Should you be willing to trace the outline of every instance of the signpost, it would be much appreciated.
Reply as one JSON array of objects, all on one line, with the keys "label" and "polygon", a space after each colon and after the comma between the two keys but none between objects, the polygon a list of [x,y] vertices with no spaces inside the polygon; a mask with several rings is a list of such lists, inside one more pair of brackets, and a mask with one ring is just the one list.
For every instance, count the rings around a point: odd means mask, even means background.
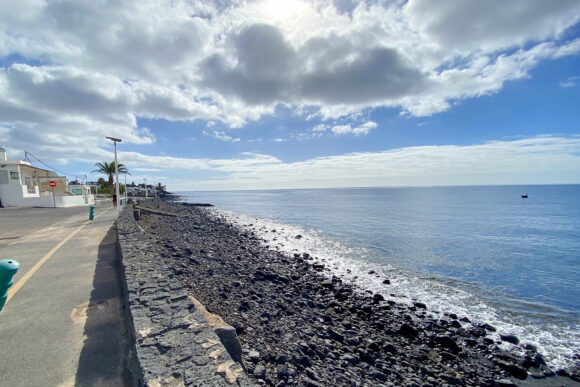
[{"label": "signpost", "polygon": [[56,182],[51,180],[50,182],[49,180],[49,185],[52,189],[53,203],[55,208],[56,208],[56,204],[55,197],[54,189],[56,186]]}]

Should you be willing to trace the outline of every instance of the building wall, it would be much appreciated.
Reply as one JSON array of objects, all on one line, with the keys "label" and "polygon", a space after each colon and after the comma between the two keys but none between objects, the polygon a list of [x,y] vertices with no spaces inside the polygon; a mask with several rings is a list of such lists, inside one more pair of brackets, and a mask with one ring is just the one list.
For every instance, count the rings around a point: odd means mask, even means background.
[{"label": "building wall", "polygon": [[54,207],[55,201],[57,207],[66,207],[92,205],[96,203],[93,195],[83,196],[84,195],[66,196],[55,196],[53,200],[53,195],[39,196],[37,191],[36,195],[28,194],[26,186],[10,184],[0,184],[0,199],[4,207]]}]

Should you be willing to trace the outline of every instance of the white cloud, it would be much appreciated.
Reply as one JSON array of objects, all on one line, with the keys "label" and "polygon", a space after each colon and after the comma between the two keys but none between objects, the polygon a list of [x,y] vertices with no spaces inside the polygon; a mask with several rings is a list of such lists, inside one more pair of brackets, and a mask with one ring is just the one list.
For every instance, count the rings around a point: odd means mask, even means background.
[{"label": "white cloud", "polygon": [[579,76],[574,76],[570,77],[564,81],[559,83],[559,86],[563,88],[569,88],[576,87],[577,83],[577,82],[580,78]]},{"label": "white cloud", "polygon": [[132,171],[141,172],[162,172],[163,170],[159,168],[146,168],[138,167],[134,167],[133,166]]},{"label": "white cloud", "polygon": [[161,178],[149,177],[163,181],[174,190],[209,189],[251,189],[321,187],[431,185],[510,184],[538,184],[577,183],[580,179],[580,136],[564,137],[539,136],[508,141],[492,141],[480,144],[466,145],[415,146],[377,152],[362,152],[314,158],[296,162],[284,162],[278,158],[269,155],[246,152],[231,159],[186,158],[163,156],[151,156],[133,152],[120,152],[119,157],[130,171],[144,172],[163,171]]},{"label": "white cloud", "polygon": [[435,4],[425,0],[411,0],[407,2],[360,2],[338,9],[331,3],[312,0],[290,0],[282,5],[271,0],[259,0],[235,3],[175,1],[115,1],[65,0],[54,2],[28,0],[24,2],[4,2],[0,9],[0,56],[15,55],[44,64],[39,69],[19,65],[2,71],[6,87],[0,87],[0,99],[10,101],[12,116],[18,112],[42,124],[53,108],[89,117],[94,123],[127,117],[220,121],[232,127],[240,127],[265,115],[272,114],[279,103],[300,112],[307,106],[310,116],[317,112],[325,118],[336,118],[376,107],[396,107],[409,114],[423,116],[447,110],[455,99],[473,98],[500,90],[505,82],[524,77],[542,60],[577,54],[580,50],[580,39],[566,40],[566,30],[580,21],[580,2],[573,0],[550,2],[535,0],[513,0],[508,7],[501,0],[456,2],[443,0]]},{"label": "white cloud", "polygon": [[354,131],[353,130],[350,124],[345,124],[347,125],[336,125],[331,128],[331,131],[335,134],[339,135],[352,133]]},{"label": "white cloud", "polygon": [[[528,77],[538,63],[580,53],[580,40],[567,34],[580,19],[580,1],[511,0],[508,7],[501,0],[439,1],[416,0],[377,2],[327,2],[316,0],[288,0],[282,5],[271,0],[224,2],[176,0],[171,2],[152,0],[113,1],[69,0],[54,1],[26,0],[0,2],[0,71],[0,129],[3,143],[17,153],[32,146],[46,157],[58,161],[111,159],[112,147],[105,135],[122,138],[124,143],[147,145],[157,142],[153,132],[139,124],[141,118],[189,122],[197,120],[207,121],[207,134],[220,141],[237,142],[241,139],[214,129],[223,125],[236,129],[267,115],[274,115],[280,105],[307,120],[316,117],[326,121],[297,138],[312,138],[329,134],[366,136],[378,126],[372,120],[365,123],[357,114],[381,107],[395,108],[408,115],[428,116],[450,109],[456,101],[499,92],[507,82]],[[193,159],[193,166],[214,169],[212,162]],[[561,87],[571,87],[575,80],[565,80]]]},{"label": "white cloud", "polygon": [[[240,189],[365,186],[431,185],[507,184],[576,183],[580,178],[580,136],[567,138],[559,137],[538,137],[509,141],[494,141],[481,144],[461,146],[454,145],[409,147],[380,152],[366,152],[316,158],[299,162],[283,163],[276,159],[264,158],[262,164],[253,164],[247,168],[239,168],[235,173],[224,166],[223,171],[229,172],[229,176],[214,180],[197,181],[192,184],[203,189]],[[181,189],[188,189],[184,184]]]},{"label": "white cloud", "polygon": [[221,131],[212,131],[214,132],[203,131],[204,136],[205,135],[210,136],[218,140],[226,142],[239,142],[241,138],[235,138],[226,134],[225,132]]},{"label": "white cloud", "polygon": [[352,134],[357,135],[367,135],[373,129],[377,127],[376,123],[372,121],[369,121],[353,128],[351,124],[341,125],[336,125],[331,128],[331,130],[334,134],[339,135]]}]

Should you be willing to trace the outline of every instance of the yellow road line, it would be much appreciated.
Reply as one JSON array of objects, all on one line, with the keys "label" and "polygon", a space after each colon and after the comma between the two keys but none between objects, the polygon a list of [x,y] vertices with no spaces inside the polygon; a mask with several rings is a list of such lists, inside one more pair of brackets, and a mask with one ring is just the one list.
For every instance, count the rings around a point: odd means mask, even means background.
[{"label": "yellow road line", "polygon": [[[57,251],[69,240],[75,235],[79,232],[87,225],[93,221],[89,220],[85,222],[60,242],[51,250],[44,256],[27,272],[9,289],[9,293],[5,304],[7,304],[11,299],[25,284],[47,260],[49,260],[54,254]],[[106,211],[94,217],[95,219],[109,210]]]}]

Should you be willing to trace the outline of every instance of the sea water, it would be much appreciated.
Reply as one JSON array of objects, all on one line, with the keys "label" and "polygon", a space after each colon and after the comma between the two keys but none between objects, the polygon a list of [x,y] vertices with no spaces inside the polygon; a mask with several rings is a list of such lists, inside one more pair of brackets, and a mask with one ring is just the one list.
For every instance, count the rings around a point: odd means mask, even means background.
[{"label": "sea water", "polygon": [[269,247],[290,255],[307,252],[331,269],[330,275],[337,275],[368,290],[411,303],[416,300],[426,303],[432,313],[454,312],[475,321],[490,323],[498,328],[498,333],[512,333],[518,335],[522,341],[536,344],[553,367],[568,367],[580,363],[580,185],[550,185],[546,186],[491,186],[315,189],[251,191],[182,192],[182,201],[214,203],[216,215],[225,217],[240,228],[256,232]]}]

